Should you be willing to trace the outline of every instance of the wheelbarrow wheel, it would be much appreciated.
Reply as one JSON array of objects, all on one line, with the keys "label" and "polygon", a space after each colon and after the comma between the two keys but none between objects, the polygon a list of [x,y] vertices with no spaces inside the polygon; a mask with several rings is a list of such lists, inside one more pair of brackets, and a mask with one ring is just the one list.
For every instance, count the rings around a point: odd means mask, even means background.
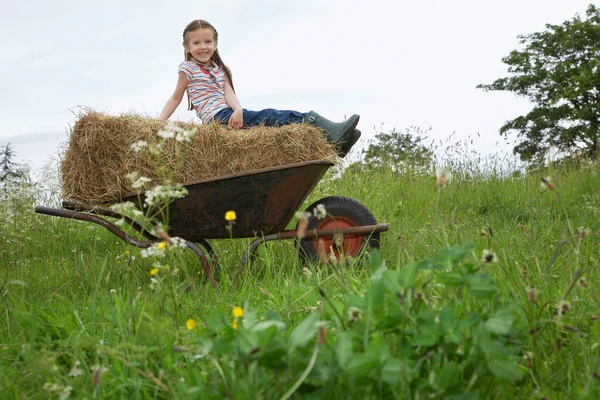
[{"label": "wheelbarrow wheel", "polygon": [[[376,219],[367,207],[352,198],[341,196],[331,196],[319,200],[310,205],[305,211],[310,214],[306,230],[346,228],[377,224]],[[357,257],[364,248],[379,248],[380,233],[374,233],[367,237],[357,234],[346,234],[339,241],[332,238],[322,238],[325,244],[326,251],[329,255],[331,248],[337,258],[341,255],[353,257]],[[318,238],[313,238],[300,240],[299,256],[303,262],[313,262],[319,260],[318,245]],[[318,205],[323,205],[326,215],[320,219],[314,214],[319,214]]]}]

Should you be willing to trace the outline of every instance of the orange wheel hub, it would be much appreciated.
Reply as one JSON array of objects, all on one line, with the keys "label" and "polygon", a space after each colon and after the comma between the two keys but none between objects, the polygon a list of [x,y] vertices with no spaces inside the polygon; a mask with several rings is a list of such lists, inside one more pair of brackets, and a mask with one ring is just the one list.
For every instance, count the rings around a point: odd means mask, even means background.
[{"label": "orange wheel hub", "polygon": [[[325,248],[328,253],[332,247],[335,256],[338,257],[342,254],[346,256],[356,257],[359,253],[363,244],[363,239],[360,235],[354,234],[344,234],[343,237],[342,243],[333,244],[336,242],[333,238],[322,238],[325,244]],[[351,219],[343,217],[336,217],[335,219],[327,217],[327,218],[320,222],[316,229],[320,230],[323,229],[340,229],[354,227],[358,225]],[[315,247],[318,251],[318,240],[316,237],[313,241]],[[339,245],[343,246],[343,250],[338,246]]]}]

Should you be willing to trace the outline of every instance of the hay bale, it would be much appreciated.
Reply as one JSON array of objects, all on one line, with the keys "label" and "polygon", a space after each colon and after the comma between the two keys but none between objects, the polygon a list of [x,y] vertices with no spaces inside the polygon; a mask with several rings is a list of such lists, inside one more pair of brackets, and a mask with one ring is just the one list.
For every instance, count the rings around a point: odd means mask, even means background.
[{"label": "hay bale", "polygon": [[[155,165],[147,152],[135,152],[130,145],[140,140],[156,144],[159,140],[157,133],[163,126],[161,121],[132,114],[112,116],[87,110],[78,115],[78,119],[71,130],[60,168],[63,198],[87,203],[93,205],[105,205],[119,202],[124,194],[134,191],[125,175],[133,171],[150,178],[156,183],[157,175]],[[178,143],[184,153],[183,162],[176,174],[177,182],[182,183],[251,170],[313,160],[336,160],[336,152],[333,146],[326,142],[323,134],[316,128],[301,124],[292,124],[277,128],[260,126],[242,130],[234,130],[216,123],[207,125],[181,122],[176,124],[187,130],[196,128],[196,133],[188,143]],[[177,168],[178,156],[174,140],[168,140],[158,162],[159,166],[169,168],[174,172]]]}]

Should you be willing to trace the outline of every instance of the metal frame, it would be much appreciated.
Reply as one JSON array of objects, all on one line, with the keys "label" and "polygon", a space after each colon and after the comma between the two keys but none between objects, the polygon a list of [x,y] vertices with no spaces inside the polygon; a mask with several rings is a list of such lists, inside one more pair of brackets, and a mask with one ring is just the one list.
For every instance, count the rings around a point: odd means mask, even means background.
[{"label": "metal frame", "polygon": [[[146,249],[163,240],[149,232],[141,225],[127,216],[112,210],[99,207],[93,207],[82,203],[70,201],[63,201],[63,209],[58,209],[41,206],[35,208],[36,213],[90,222],[100,225],[119,238],[133,246]],[[309,230],[304,233],[303,239],[308,239],[316,237],[327,238],[332,238],[337,235],[357,234],[364,236],[388,230],[388,224],[378,224],[376,225],[360,226],[338,229]],[[294,230],[286,230],[281,232],[259,237],[250,244],[244,254],[242,260],[244,266],[251,262],[261,245],[269,241],[294,239],[298,238],[298,232]],[[187,247],[196,254],[208,279],[217,287],[218,283],[212,273],[210,262],[202,250],[196,243],[185,240]],[[114,224],[100,216],[122,219],[135,230],[149,240],[138,240],[131,236]],[[206,240],[201,239],[197,243],[203,247],[214,263],[218,264],[218,259],[213,249]]]}]

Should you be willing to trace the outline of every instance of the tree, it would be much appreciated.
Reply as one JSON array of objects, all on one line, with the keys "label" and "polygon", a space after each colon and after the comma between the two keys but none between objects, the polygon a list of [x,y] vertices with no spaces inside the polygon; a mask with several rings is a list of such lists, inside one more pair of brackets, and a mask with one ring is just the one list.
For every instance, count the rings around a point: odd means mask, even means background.
[{"label": "tree", "polygon": [[[399,132],[394,129],[388,133],[382,132],[375,135],[375,142],[370,144],[368,148],[363,152],[364,156],[364,163],[372,167],[379,167],[388,165],[397,170],[405,168],[422,168],[431,165],[433,158],[433,152],[423,143],[426,138],[423,134],[426,133],[417,128],[412,128],[403,133]],[[412,135],[411,130],[417,134]]]},{"label": "tree", "polygon": [[27,170],[13,160],[17,154],[12,150],[10,142],[0,150],[0,188],[7,190],[9,187],[21,184],[29,184],[29,176]]},{"label": "tree", "polygon": [[501,78],[488,85],[482,84],[476,86],[486,91],[509,91],[528,98],[534,105],[533,109],[526,115],[518,117],[505,123],[500,130],[501,136],[516,131],[520,140],[513,150],[523,161],[543,161],[550,150],[557,150],[566,155],[576,153],[596,159],[600,156],[600,8],[592,4],[586,9],[586,18],[582,19],[579,15],[559,25],[546,24],[546,31],[519,36],[520,44],[524,46],[523,50],[515,50],[501,60],[508,65],[509,77]]}]

